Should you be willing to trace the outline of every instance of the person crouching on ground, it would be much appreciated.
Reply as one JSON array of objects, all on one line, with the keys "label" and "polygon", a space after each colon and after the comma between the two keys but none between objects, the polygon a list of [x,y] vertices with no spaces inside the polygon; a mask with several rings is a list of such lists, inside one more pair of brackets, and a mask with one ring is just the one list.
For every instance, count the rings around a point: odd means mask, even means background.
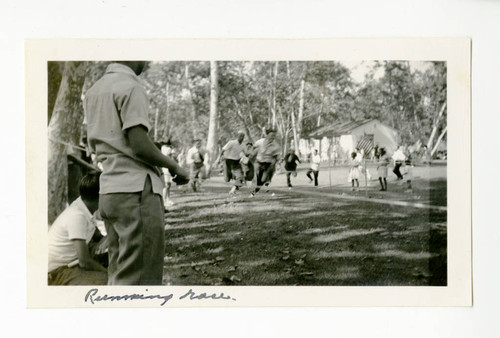
[{"label": "person crouching on ground", "polygon": [[201,186],[201,182],[203,177],[204,163],[204,152],[201,148],[201,140],[196,138],[193,142],[193,146],[188,150],[186,157],[186,164],[189,165],[190,171],[190,185],[193,192],[202,191]]},{"label": "person crouching on ground", "polygon": [[311,184],[313,182],[313,178],[311,177],[311,173],[313,174],[314,178],[314,183],[315,187],[318,187],[319,165],[320,167],[321,158],[319,154],[317,149],[315,149],[313,154],[311,158],[311,163],[310,167],[306,173],[306,175],[309,179]]},{"label": "person crouching on ground", "polygon": [[292,174],[295,178],[297,175],[297,170],[296,172],[297,164],[297,163],[301,163],[300,159],[298,157],[295,153],[295,151],[293,147],[291,147],[287,153],[287,154],[284,159],[285,164],[284,165],[286,172],[287,180],[287,184],[290,190],[292,187],[291,180],[291,176]]},{"label": "person crouching on ground", "polygon": [[242,131],[238,131],[237,138],[226,143],[226,145],[222,148],[221,157],[225,162],[225,181],[229,183],[232,178],[234,180],[234,184],[229,193],[230,194],[235,194],[238,189],[243,185],[244,181],[244,177],[240,161],[242,157],[243,148],[242,144],[246,134]]},{"label": "person crouching on ground", "polygon": [[79,190],[81,195],[67,208],[60,214],[50,228],[48,234],[48,252],[49,262],[48,285],[107,285],[107,269],[97,261],[98,252],[94,252],[89,248],[95,241],[102,241],[103,237],[96,228],[96,222],[94,214],[98,209],[99,201],[99,173],[90,173],[81,178]]},{"label": "person crouching on ground", "polygon": [[265,137],[260,139],[256,142],[254,147],[257,151],[255,170],[254,187],[251,196],[254,196],[264,185],[268,186],[273,175],[277,161],[281,151],[281,147],[276,141],[276,131],[271,128],[267,128]]},{"label": "person crouching on ground", "polygon": [[387,191],[387,182],[388,166],[390,162],[390,160],[388,157],[384,148],[383,147],[378,150],[378,163],[377,170],[381,187],[380,191]]}]

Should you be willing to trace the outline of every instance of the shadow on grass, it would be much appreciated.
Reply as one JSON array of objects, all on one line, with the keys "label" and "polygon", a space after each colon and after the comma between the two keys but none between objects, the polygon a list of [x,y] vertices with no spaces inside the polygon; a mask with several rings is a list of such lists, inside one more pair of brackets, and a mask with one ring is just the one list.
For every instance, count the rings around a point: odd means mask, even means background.
[{"label": "shadow on grass", "polygon": [[429,198],[430,204],[434,205],[445,206],[447,205],[447,181],[444,179],[432,179],[429,183]]},{"label": "shadow on grass", "polygon": [[[165,264],[165,284],[178,285],[301,285],[377,286],[405,286],[446,285],[447,274],[446,212],[356,201],[336,201],[322,198],[300,196],[293,194],[280,194],[273,196],[264,193],[251,199],[243,193],[237,197],[229,197],[225,188],[214,188],[204,194],[188,196],[172,213],[167,214],[167,225],[170,219],[175,223],[166,227],[167,241]],[[446,186],[445,182],[430,182],[436,196],[442,196]]]}]

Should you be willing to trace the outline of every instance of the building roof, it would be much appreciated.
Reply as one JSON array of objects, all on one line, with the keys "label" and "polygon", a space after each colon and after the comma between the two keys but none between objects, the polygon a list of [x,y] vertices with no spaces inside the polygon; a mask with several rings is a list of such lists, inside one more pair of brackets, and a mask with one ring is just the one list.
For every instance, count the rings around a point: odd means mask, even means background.
[{"label": "building roof", "polygon": [[351,133],[351,131],[368,123],[374,121],[379,121],[374,119],[367,119],[367,120],[347,122],[342,122],[336,123],[321,127],[309,133],[309,138],[321,138],[327,136],[331,137],[336,136],[346,135]]}]

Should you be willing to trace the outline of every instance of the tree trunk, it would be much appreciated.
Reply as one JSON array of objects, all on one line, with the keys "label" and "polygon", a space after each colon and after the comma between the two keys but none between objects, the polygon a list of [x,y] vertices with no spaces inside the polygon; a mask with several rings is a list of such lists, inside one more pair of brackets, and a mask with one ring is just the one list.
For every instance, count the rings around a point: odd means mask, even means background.
[{"label": "tree trunk", "polygon": [[184,81],[185,80],[184,86],[188,93],[190,108],[191,106],[191,114],[193,125],[192,131],[193,137],[196,137],[198,132],[197,115],[196,107],[194,103],[192,91],[191,87],[189,83],[189,64],[186,64],[185,67]]},{"label": "tree trunk", "polygon": [[277,111],[278,109],[280,119],[281,121],[279,124],[277,120],[277,129],[279,133],[280,138],[283,142],[285,135],[285,133],[287,128],[287,124],[284,118],[282,110],[280,106],[278,106]]},{"label": "tree trunk", "polygon": [[86,62],[66,62],[59,90],[50,122],[48,128],[49,147],[48,152],[48,220],[50,225],[65,208],[68,198],[68,187],[67,154],[73,149],[67,149],[67,144],[72,144],[77,145],[80,137],[80,127],[83,121],[83,106],[81,100],[82,90],[85,79],[85,74]]},{"label": "tree trunk", "polygon": [[283,159],[284,157],[288,151],[289,147],[289,130],[286,130],[283,137],[282,157]]},{"label": "tree trunk", "polygon": [[430,155],[431,157],[432,158],[437,150],[443,138],[447,131],[447,125],[444,130],[442,132],[438,138],[438,139],[433,149],[432,150]]},{"label": "tree trunk", "polygon": [[298,155],[300,155],[299,152],[299,142],[297,128],[295,118],[295,114],[293,110],[291,110],[291,115],[292,123],[291,121],[292,127],[293,136],[294,146],[295,150]]},{"label": "tree trunk", "polygon": [[[300,142],[300,141],[302,130],[302,124],[304,113],[304,100],[305,84],[305,80],[303,79],[302,78],[300,88],[299,103],[299,107],[296,125],[297,136],[296,137],[298,141],[296,142]],[[298,154],[300,157],[300,152],[298,148],[297,147]]]},{"label": "tree trunk", "polygon": [[272,93],[273,97],[272,110],[272,127],[275,128],[276,126],[276,87],[278,70],[279,61],[275,62],[274,74],[273,81],[273,86]]},{"label": "tree trunk", "polygon": [[217,158],[217,137],[218,115],[217,107],[218,101],[218,66],[216,61],[210,61],[210,74],[211,78],[210,89],[210,105],[209,126],[207,142],[207,152],[208,157],[207,166],[207,172],[210,173],[211,168],[215,159]]},{"label": "tree trunk", "polygon": [[248,141],[253,142],[250,130],[241,111],[240,107],[237,101],[233,96],[232,99],[236,107],[236,112],[238,117],[242,123],[245,129],[246,134]]},{"label": "tree trunk", "polygon": [[430,149],[432,148],[433,140],[437,131],[439,124],[441,118],[444,112],[446,107],[446,103],[444,103],[438,115],[438,116],[434,122],[433,128],[427,144],[427,148]]},{"label": "tree trunk", "polygon": [[48,117],[47,121],[50,122],[51,118],[57,98],[57,96],[62,79],[62,77],[64,70],[64,62],[53,61],[49,61],[47,66],[48,68]]},{"label": "tree trunk", "polygon": [[319,114],[317,120],[317,127],[319,128],[321,125],[321,119],[323,110],[324,100],[324,94],[322,90],[321,94],[321,98],[320,109]]},{"label": "tree trunk", "polygon": [[165,130],[166,134],[170,139],[171,135],[171,124],[169,120],[169,85],[168,81],[166,85],[165,104]]}]

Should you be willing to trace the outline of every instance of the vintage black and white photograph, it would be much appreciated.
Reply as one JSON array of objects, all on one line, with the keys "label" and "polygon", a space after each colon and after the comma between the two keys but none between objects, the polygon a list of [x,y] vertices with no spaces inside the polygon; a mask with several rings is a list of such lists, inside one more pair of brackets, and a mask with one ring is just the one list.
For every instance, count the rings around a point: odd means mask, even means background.
[{"label": "vintage black and white photograph", "polygon": [[443,338],[500,336],[496,320],[500,295],[497,158],[498,80],[500,68],[499,2],[490,0],[396,1],[296,1],[103,1],[77,2],[29,0],[2,5],[0,50],[5,70],[3,85],[3,205],[3,306],[7,317],[3,332],[54,337],[122,336],[131,337],[302,337]]},{"label": "vintage black and white photograph", "polygon": [[[47,129],[47,199],[46,286],[104,286],[127,286],[270,287],[285,286],[308,287],[449,287],[449,166],[448,149],[450,113],[448,59],[400,59],[340,58],[303,60],[283,57],[274,59],[119,59],[63,60],[49,59],[45,61]],[[230,297],[222,292],[202,293],[201,297]],[[85,295],[85,302],[97,294]],[[189,297],[199,297],[193,290]]]},{"label": "vintage black and white photograph", "polygon": [[[48,62],[49,157],[48,162],[49,210],[49,269],[49,282],[58,285],[80,285],[80,278],[89,283],[95,282],[86,274],[97,275],[112,263],[113,271],[108,271],[108,280],[119,285],[151,285],[148,269],[157,269],[155,284],[168,285],[345,285],[350,286],[447,285],[447,174],[446,62],[378,61],[351,62],[333,61],[290,61]],[[109,208],[124,217],[116,223],[101,213],[97,202],[108,194],[128,193],[137,198],[148,180],[152,180],[155,212],[161,216],[161,231],[145,243],[150,221],[139,218],[143,205],[136,207],[125,201],[110,201]],[[81,223],[82,230],[73,229],[83,213],[97,213],[96,225]],[[144,132],[144,145],[135,145],[130,132],[135,127]],[[88,251],[105,237],[104,247]],[[158,256],[156,268],[141,260],[154,260]],[[74,242],[82,240],[82,254]],[[130,257],[130,261],[117,259],[122,254]],[[130,232],[142,239],[132,238]]]}]

